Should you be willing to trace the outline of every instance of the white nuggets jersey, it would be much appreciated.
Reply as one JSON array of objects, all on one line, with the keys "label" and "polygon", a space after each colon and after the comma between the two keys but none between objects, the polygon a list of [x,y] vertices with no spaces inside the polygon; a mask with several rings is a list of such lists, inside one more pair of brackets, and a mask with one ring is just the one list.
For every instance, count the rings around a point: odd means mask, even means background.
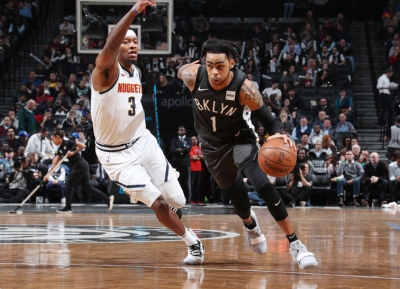
[{"label": "white nuggets jersey", "polygon": [[118,63],[119,70],[117,78],[113,85],[107,90],[100,92],[94,90],[92,85],[91,108],[94,132],[96,140],[99,144],[113,146],[127,143],[142,136],[146,132],[145,115],[141,102],[142,94],[142,86],[140,80],[140,74],[138,69],[132,65],[133,69],[133,74]]}]

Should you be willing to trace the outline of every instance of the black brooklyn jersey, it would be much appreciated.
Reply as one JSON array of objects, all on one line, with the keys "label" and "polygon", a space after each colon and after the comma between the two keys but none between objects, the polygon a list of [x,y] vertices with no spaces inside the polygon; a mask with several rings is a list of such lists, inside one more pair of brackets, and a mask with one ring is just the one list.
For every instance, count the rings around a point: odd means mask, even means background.
[{"label": "black brooklyn jersey", "polygon": [[241,87],[246,79],[246,75],[241,71],[236,68],[233,69],[234,76],[229,85],[222,90],[217,91],[213,89],[209,83],[207,71],[205,66],[200,66],[197,75],[195,86],[192,92],[194,117],[194,125],[195,129],[200,136],[211,143],[226,143],[237,137],[250,136],[255,137],[254,131],[251,122],[251,110],[246,106],[242,106],[239,101],[240,91]]}]

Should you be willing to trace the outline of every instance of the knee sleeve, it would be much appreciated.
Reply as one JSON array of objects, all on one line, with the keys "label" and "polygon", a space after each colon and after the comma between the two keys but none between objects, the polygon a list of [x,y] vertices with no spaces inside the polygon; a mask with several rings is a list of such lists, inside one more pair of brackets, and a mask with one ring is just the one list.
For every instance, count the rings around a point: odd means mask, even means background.
[{"label": "knee sleeve", "polygon": [[273,185],[269,183],[258,189],[257,191],[260,197],[265,201],[270,212],[273,217],[276,221],[281,221],[287,218],[289,216],[288,215],[284,202],[281,198],[274,185]]},{"label": "knee sleeve", "polygon": [[232,186],[224,190],[227,194],[232,202],[233,205],[238,216],[243,219],[247,219],[250,215],[250,209],[251,209],[249,196],[248,195],[248,191],[243,181],[244,180],[238,179]]},{"label": "knee sleeve", "polygon": [[270,183],[267,175],[262,172],[257,162],[251,162],[245,167],[243,171],[253,185],[260,198],[264,200],[271,214],[276,221],[281,221],[285,219],[288,215],[285,205],[274,185]]},{"label": "knee sleeve", "polygon": [[186,201],[184,194],[180,185],[177,179],[173,179],[171,180],[163,183],[159,185],[157,185],[157,188],[161,193],[164,198],[169,204],[171,206],[175,208],[181,208],[185,205]]}]

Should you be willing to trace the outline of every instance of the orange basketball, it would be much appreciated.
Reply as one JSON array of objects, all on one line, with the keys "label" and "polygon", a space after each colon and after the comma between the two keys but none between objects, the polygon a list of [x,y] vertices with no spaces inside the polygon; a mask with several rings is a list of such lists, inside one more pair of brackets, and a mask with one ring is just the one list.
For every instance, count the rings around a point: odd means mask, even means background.
[{"label": "orange basketball", "polygon": [[277,177],[285,176],[291,172],[296,164],[297,157],[296,154],[295,147],[290,147],[289,144],[285,144],[283,140],[284,139],[274,138],[265,142],[260,149],[258,155],[258,162],[261,169],[264,173],[270,176]]}]

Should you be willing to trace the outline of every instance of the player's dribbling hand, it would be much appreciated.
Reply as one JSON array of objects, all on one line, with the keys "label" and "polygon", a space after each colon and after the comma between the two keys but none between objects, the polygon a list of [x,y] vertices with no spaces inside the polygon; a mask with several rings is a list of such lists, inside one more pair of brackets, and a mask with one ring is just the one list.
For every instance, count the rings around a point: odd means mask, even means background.
[{"label": "player's dribbling hand", "polygon": [[268,139],[279,138],[283,139],[283,140],[285,144],[289,144],[289,147],[294,147],[295,151],[297,151],[296,147],[293,143],[291,139],[286,135],[284,134],[276,133],[272,136],[268,137]]}]

